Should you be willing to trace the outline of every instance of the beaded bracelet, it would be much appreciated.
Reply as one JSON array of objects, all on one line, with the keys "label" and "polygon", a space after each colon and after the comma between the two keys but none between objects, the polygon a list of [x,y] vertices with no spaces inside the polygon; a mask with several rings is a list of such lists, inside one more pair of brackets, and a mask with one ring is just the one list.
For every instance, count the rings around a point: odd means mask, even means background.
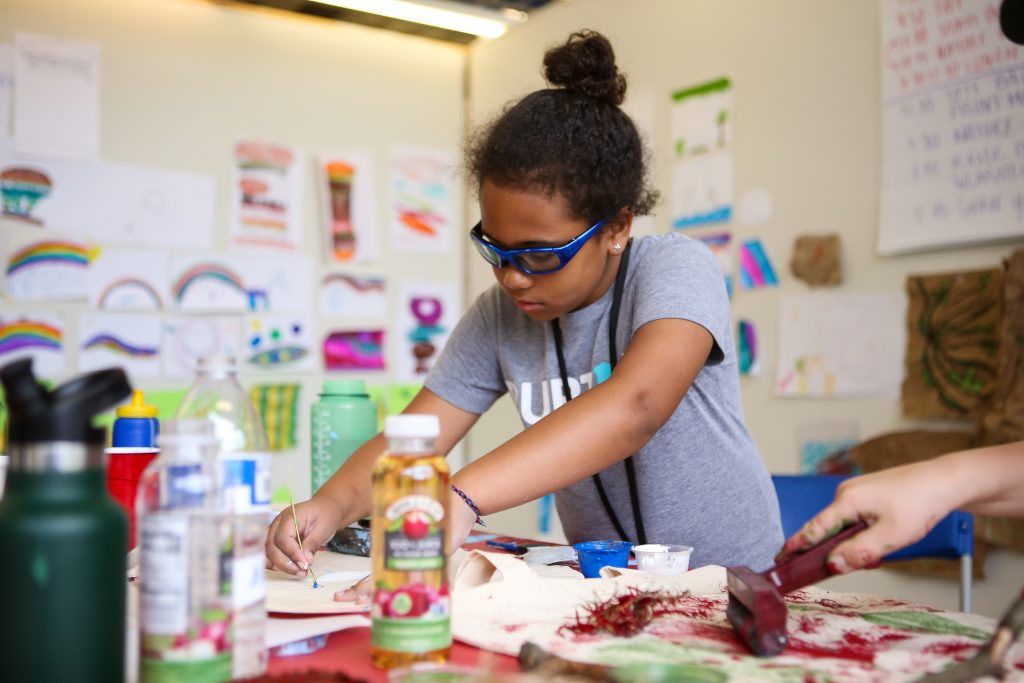
[{"label": "beaded bracelet", "polygon": [[486,525],[481,516],[481,513],[479,509],[469,496],[453,484],[449,486],[468,506],[476,515],[475,523],[486,528]]}]

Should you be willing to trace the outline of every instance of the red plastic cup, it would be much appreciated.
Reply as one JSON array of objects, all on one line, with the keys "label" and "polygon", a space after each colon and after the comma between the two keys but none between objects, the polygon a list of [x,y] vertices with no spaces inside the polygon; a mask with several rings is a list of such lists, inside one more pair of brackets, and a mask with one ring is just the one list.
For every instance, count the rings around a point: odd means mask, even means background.
[{"label": "red plastic cup", "polygon": [[159,453],[159,449],[142,447],[114,447],[106,449],[107,459],[107,488],[109,493],[125,510],[129,523],[129,549],[134,548],[136,544],[136,501],[139,483],[144,470]]}]

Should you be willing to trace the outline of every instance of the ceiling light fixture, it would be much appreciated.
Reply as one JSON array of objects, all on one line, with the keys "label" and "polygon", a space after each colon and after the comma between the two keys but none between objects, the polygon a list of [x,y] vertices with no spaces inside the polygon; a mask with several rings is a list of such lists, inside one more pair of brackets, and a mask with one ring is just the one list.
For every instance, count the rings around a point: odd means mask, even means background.
[{"label": "ceiling light fixture", "polygon": [[[468,34],[489,38],[497,38],[507,31],[507,25],[503,18],[489,18],[479,13],[446,8],[455,3],[446,3],[444,7],[438,2],[426,4],[404,0],[314,0],[320,3],[361,12],[379,15],[414,23],[427,25]],[[489,13],[496,17],[504,17],[500,12]]]}]

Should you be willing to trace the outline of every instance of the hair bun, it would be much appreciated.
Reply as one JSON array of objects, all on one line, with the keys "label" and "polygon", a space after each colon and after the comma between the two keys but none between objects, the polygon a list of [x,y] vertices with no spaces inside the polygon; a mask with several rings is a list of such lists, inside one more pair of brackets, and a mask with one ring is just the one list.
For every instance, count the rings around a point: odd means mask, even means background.
[{"label": "hair bun", "polygon": [[607,38],[599,33],[589,30],[583,30],[572,34],[564,45],[549,49],[544,56],[545,78],[550,84],[562,87],[569,92],[581,92],[591,97],[617,106],[623,102],[626,90],[626,78],[617,70],[613,48]]}]

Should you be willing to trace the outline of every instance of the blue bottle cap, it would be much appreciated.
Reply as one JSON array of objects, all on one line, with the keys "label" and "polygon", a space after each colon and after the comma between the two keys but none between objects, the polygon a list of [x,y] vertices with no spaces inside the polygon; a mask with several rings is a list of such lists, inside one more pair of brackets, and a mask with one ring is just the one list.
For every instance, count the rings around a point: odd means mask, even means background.
[{"label": "blue bottle cap", "polygon": [[158,430],[158,421],[154,418],[117,418],[113,424],[112,447],[156,447],[156,441]]}]

